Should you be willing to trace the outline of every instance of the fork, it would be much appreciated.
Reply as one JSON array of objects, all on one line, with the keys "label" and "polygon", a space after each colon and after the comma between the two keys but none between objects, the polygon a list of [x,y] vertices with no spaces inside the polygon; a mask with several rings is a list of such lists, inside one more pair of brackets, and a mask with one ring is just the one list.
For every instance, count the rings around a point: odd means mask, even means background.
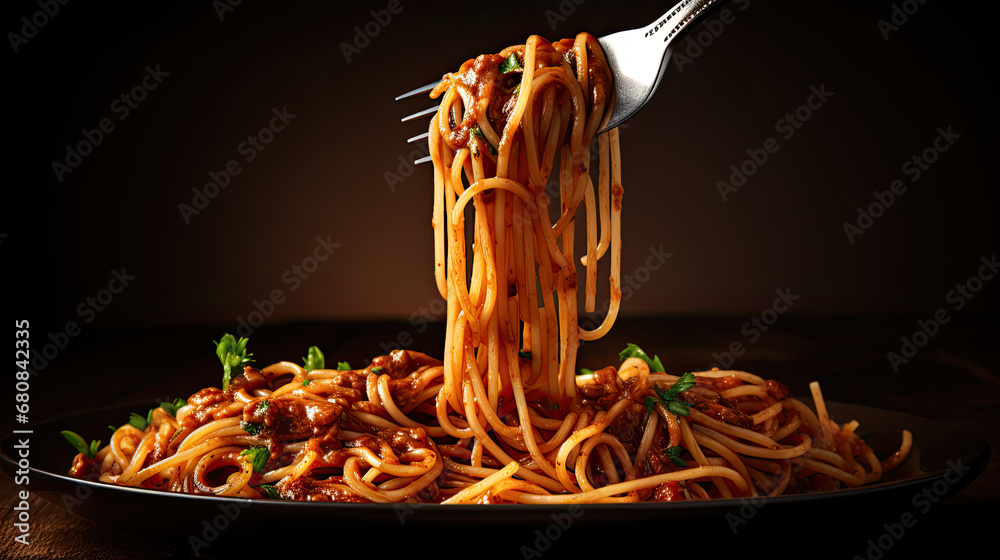
[{"label": "fork", "polygon": [[[617,127],[636,114],[650,99],[661,81],[678,37],[691,28],[714,8],[727,0],[682,0],[646,27],[614,33],[598,39],[612,75],[615,91],[615,101],[613,111],[607,124],[599,133]],[[394,99],[398,101],[430,92],[440,82],[434,82],[405,93]],[[433,115],[439,107],[435,106],[401,118],[402,123]],[[407,139],[408,144],[428,139],[428,132]],[[415,165],[431,161],[431,155],[414,160]]]}]

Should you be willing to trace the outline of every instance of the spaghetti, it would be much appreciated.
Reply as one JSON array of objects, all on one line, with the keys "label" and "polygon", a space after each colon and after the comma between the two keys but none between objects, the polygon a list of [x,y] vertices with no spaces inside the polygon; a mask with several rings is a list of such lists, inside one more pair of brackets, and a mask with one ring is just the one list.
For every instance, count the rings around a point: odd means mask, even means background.
[{"label": "spaghetti", "polygon": [[[609,332],[620,307],[622,185],[618,130],[603,131],[614,103],[612,77],[596,38],[582,34],[552,44],[534,35],[524,44],[466,62],[430,92],[441,104],[430,123],[429,146],[434,165],[433,214],[436,286],[447,302],[446,341],[442,359],[400,349],[360,369],[281,362],[259,369],[246,365],[245,340],[219,343],[219,355],[228,371],[224,388],[204,388],[176,407],[157,407],[145,420],[119,426],[107,447],[77,456],[71,473],[109,483],[196,494],[353,502],[520,503],[535,504],[692,500],[780,494],[858,486],[876,481],[907,457],[913,437],[905,430],[900,450],[883,463],[856,433],[857,423],[833,423],[816,382],[810,388],[817,413],[791,395],[782,384],[746,372],[711,370],[678,376],[665,373],[660,362],[631,344],[621,364],[577,376],[576,353],[581,340],[594,340]],[[609,261],[609,307],[602,323],[592,331],[579,327],[579,300],[587,313],[595,312],[601,260]],[[584,254],[574,254],[577,220],[583,222]]]}]

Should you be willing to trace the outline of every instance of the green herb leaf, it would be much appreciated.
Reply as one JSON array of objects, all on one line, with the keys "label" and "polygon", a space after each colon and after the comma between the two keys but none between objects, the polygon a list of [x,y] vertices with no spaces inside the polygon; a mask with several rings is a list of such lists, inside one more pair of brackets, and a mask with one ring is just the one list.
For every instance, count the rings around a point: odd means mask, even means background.
[{"label": "green herb leaf", "polygon": [[527,360],[531,360],[532,358],[532,353],[529,351],[523,351],[523,350],[518,352],[518,356],[522,358]]},{"label": "green herb leaf", "polygon": [[270,401],[265,399],[261,401],[257,408],[257,411],[261,413],[265,413],[268,409],[270,405]]},{"label": "green herb leaf", "polygon": [[352,370],[352,368],[348,362],[342,361],[338,362],[337,369],[339,371],[348,371]]},{"label": "green herb leaf", "polygon": [[307,356],[303,358],[304,362],[304,367],[307,371],[311,371],[321,369],[325,369],[325,359],[323,354],[317,346],[311,346],[307,351]]},{"label": "green herb leaf", "polygon": [[247,456],[253,467],[254,472],[262,473],[264,467],[270,456],[269,450],[265,447],[253,447],[241,451],[240,456]]},{"label": "green herb leaf", "polygon": [[176,417],[176,413],[178,409],[187,405],[187,401],[182,398],[177,398],[170,402],[160,402],[160,408],[163,408],[166,412],[172,416]]},{"label": "green herb leaf", "polygon": [[647,410],[651,412],[656,402],[660,402],[666,407],[668,411],[681,416],[688,416],[690,412],[690,406],[685,402],[678,399],[679,395],[696,385],[696,377],[690,372],[682,375],[678,379],[669,389],[665,390],[654,384],[653,388],[656,398],[650,397],[646,399]]},{"label": "green herb leaf", "polygon": [[638,345],[629,342],[627,346],[619,355],[622,361],[633,357],[641,359],[648,364],[651,372],[665,372],[665,369],[658,356],[651,358]]},{"label": "green herb leaf", "polygon": [[656,404],[659,402],[657,398],[649,396],[647,396],[645,400],[645,405],[648,413],[652,413],[654,409]]},{"label": "green herb leaf", "polygon": [[264,426],[260,423],[241,421],[240,426],[248,435],[253,436],[257,436],[262,430]]},{"label": "green herb leaf", "polygon": [[283,499],[279,493],[274,488],[272,485],[265,484],[258,487],[257,489],[264,492],[268,498],[275,499]]},{"label": "green herb leaf", "polygon": [[113,433],[117,431],[118,429],[118,428],[112,425],[108,425],[108,427],[112,432]]},{"label": "green herb leaf", "polygon": [[672,400],[667,403],[667,409],[675,414],[682,416],[688,416],[690,412],[690,408],[688,403],[679,401]]},{"label": "green herb leaf", "polygon": [[66,430],[60,432],[67,441],[80,453],[93,460],[100,448],[100,440],[92,440],[89,446],[84,439],[74,432]]},{"label": "green herb leaf", "polygon": [[675,465],[682,467],[686,467],[688,466],[687,462],[683,460],[679,455],[684,451],[682,447],[678,446],[674,446],[669,448],[664,452],[665,456],[669,458]]},{"label": "green herb leaf", "polygon": [[592,370],[585,368],[581,368],[580,371],[579,375],[591,375],[595,372]]},{"label": "green herb leaf", "polygon": [[688,372],[679,377],[677,381],[669,388],[665,392],[668,398],[675,399],[679,394],[688,390],[696,385],[697,383],[696,379],[693,373]]},{"label": "green herb leaf", "polygon": [[482,140],[489,148],[491,154],[495,156],[497,155],[496,148],[487,140],[484,134],[478,125],[470,130],[472,136],[476,137]]},{"label": "green herb leaf", "polygon": [[505,74],[514,71],[523,71],[523,67],[516,55],[516,53],[511,53],[509,57],[502,62],[499,66],[499,70],[500,74]]},{"label": "green herb leaf", "polygon": [[381,366],[377,366],[373,368],[372,367],[371,373],[376,374],[374,375],[379,375],[383,372],[384,368]]},{"label": "green herb leaf", "polygon": [[223,381],[222,386],[223,390],[227,390],[232,377],[239,374],[244,365],[253,361],[251,358],[252,354],[246,353],[247,338],[242,337],[238,340],[232,335],[227,333],[217,342],[213,341],[216,346],[216,354],[223,366]]},{"label": "green herb leaf", "polygon": [[310,379],[304,379],[302,383],[303,386],[308,386],[309,384],[312,380]]},{"label": "green herb leaf", "polygon": [[146,427],[151,423],[151,411],[145,418],[139,414],[135,413],[131,413],[129,419],[129,424],[130,424],[141,431],[145,431]]}]

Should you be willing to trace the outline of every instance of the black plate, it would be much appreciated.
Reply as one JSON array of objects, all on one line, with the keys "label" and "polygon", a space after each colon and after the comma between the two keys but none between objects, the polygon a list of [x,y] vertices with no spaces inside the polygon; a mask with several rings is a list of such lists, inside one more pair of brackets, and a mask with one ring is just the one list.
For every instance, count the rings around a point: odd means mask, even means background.
[{"label": "black plate", "polygon": [[[240,550],[289,550],[289,539],[330,539],[340,552],[371,550],[379,546],[408,546],[441,540],[450,546],[475,547],[479,555],[530,558],[554,552],[616,550],[649,531],[683,532],[684,539],[670,538],[674,552],[697,549],[706,540],[775,538],[775,527],[780,527],[781,539],[815,543],[816,533],[829,524],[849,522],[848,527],[862,539],[850,549],[862,553],[865,535],[875,539],[911,515],[917,520],[936,502],[961,490],[985,469],[991,450],[985,441],[975,434],[930,419],[855,405],[827,403],[832,415],[838,421],[859,420],[861,434],[872,434],[868,441],[882,459],[898,448],[902,428],[914,433],[915,447],[908,460],[879,483],[859,488],[767,499],[573,506],[461,506],[311,503],[249,500],[173,494],[76,480],[65,475],[74,452],[58,432],[70,428],[89,439],[102,433],[106,442],[109,424],[117,424],[140,405],[106,408],[60,418],[35,426],[31,435],[30,491],[81,516],[177,545],[211,557],[226,557]],[[13,476],[16,438],[26,436],[13,434],[2,441],[2,467]]]}]

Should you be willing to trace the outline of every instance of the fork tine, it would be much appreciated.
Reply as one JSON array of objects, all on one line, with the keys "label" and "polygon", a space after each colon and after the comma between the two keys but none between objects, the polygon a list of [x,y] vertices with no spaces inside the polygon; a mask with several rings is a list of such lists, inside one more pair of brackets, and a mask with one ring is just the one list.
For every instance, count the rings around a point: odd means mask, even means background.
[{"label": "fork tine", "polygon": [[[415,89],[396,97],[395,100],[397,101],[417,96],[431,91],[439,82],[435,82]],[[405,122],[418,119],[433,114],[439,109],[435,106],[410,115],[401,119],[401,122]],[[425,132],[407,139],[407,143],[414,143],[427,140],[430,134]],[[413,163],[416,165],[427,163],[432,161],[432,157],[430,155],[417,159]]]},{"label": "fork tine", "polygon": [[415,89],[398,96],[394,99],[397,101],[418,95],[429,92],[441,81],[437,81],[432,83]]},{"label": "fork tine", "polygon": [[438,111],[438,105],[433,107],[429,108],[410,115],[402,118],[400,122],[405,122],[413,120],[433,114]]}]

